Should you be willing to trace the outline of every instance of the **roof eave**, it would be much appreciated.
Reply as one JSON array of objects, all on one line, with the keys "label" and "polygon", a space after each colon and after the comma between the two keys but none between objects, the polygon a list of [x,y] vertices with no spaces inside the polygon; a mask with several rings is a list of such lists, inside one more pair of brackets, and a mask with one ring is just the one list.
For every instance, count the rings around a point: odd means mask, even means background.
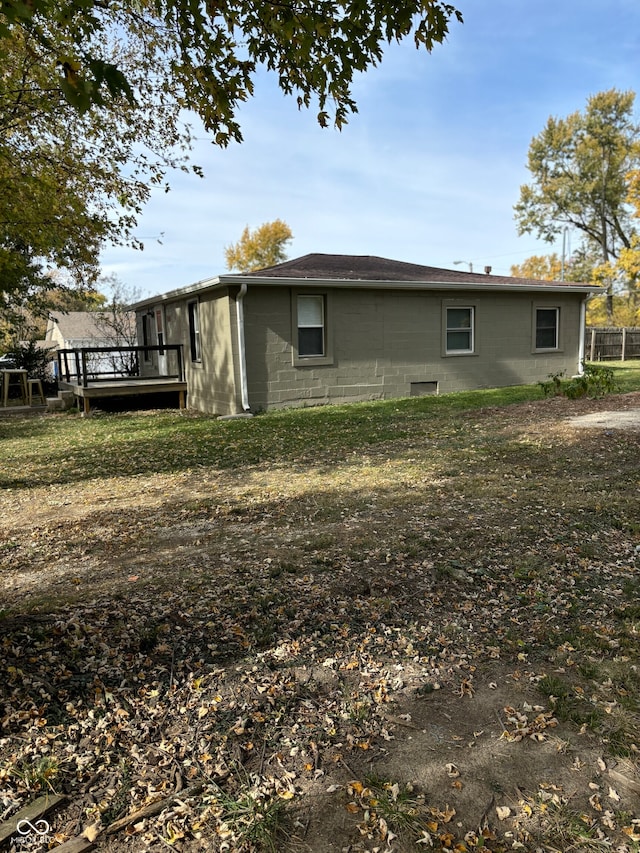
[{"label": "roof eave", "polygon": [[220,276],[218,281],[222,284],[244,283],[248,285],[269,286],[291,286],[302,287],[345,288],[412,290],[454,290],[524,292],[565,293],[582,293],[586,295],[602,292],[601,286],[570,283],[561,284],[557,283],[518,282],[506,283],[475,281],[413,281],[313,278],[263,276],[247,274],[239,275]]},{"label": "roof eave", "polygon": [[192,294],[198,293],[204,290],[213,289],[222,284],[221,277],[217,276],[215,277],[201,280],[192,284],[144,299],[127,306],[128,310],[137,311],[144,308],[148,308],[183,298]]},{"label": "roof eave", "polygon": [[245,284],[254,286],[275,287],[279,286],[305,288],[367,289],[421,291],[450,291],[560,293],[574,293],[588,295],[604,292],[601,286],[570,283],[504,282],[486,281],[414,281],[314,278],[262,276],[251,274],[225,274],[201,280],[192,284],[141,300],[127,307],[132,311],[138,311],[167,303],[220,287]]}]

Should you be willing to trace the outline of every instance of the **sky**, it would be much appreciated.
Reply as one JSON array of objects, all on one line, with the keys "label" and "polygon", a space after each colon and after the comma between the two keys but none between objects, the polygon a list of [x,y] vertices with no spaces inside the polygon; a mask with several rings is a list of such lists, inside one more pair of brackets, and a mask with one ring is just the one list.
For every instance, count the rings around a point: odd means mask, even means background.
[{"label": "sky", "polygon": [[[640,92],[640,1],[629,0],[453,0],[465,19],[463,25],[452,20],[448,39],[430,53],[415,48],[411,39],[388,48],[380,65],[356,78],[353,91],[359,110],[341,131],[319,128],[314,109],[299,111],[294,98],[284,96],[266,70],[258,75],[254,97],[238,111],[244,140],[225,149],[215,147],[193,119],[197,139],[190,159],[204,168],[204,179],[178,172],[169,176],[171,192],[156,191],[140,218],[137,233],[146,246],[143,251],[122,247],[109,247],[102,255],[103,274],[113,274],[141,299],[226,272],[225,247],[239,240],[243,230],[279,218],[289,224],[295,239],[286,247],[290,259],[313,253],[372,255],[431,266],[480,272],[490,265],[494,274],[507,275],[530,255],[563,250],[538,241],[534,235],[518,236],[513,210],[522,185],[531,180],[526,165],[530,141],[542,131],[549,116],[563,117],[584,108],[590,95],[613,88]],[[570,234],[568,247],[579,238]]]}]

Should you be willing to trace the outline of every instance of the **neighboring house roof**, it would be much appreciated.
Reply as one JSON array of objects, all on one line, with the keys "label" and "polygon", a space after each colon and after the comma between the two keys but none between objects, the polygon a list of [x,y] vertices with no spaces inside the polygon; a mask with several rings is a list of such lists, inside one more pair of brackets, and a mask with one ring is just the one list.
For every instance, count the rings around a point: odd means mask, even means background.
[{"label": "neighboring house roof", "polygon": [[143,308],[158,302],[181,298],[203,290],[236,283],[243,283],[266,286],[294,282],[299,285],[320,283],[324,285],[352,287],[372,287],[392,289],[459,289],[537,291],[541,290],[561,292],[570,289],[587,295],[601,290],[598,286],[567,281],[549,281],[452,270],[409,263],[373,256],[359,256],[312,253],[268,268],[245,274],[224,274],[154,297],[149,298],[132,305],[132,309]]},{"label": "neighboring house roof", "polygon": [[[117,338],[116,333],[112,331],[99,319],[109,313],[94,312],[55,312],[51,314],[47,328],[46,338],[68,346],[76,346],[84,342],[92,342],[96,345],[111,345]],[[135,329],[135,312],[126,312],[126,316],[131,326],[132,334]]]},{"label": "neighboring house roof", "polygon": [[[104,330],[98,325],[97,320],[96,312],[57,312],[50,315],[50,319],[56,325],[58,333],[57,337],[60,337],[64,340],[80,340],[96,338],[102,339],[104,336]],[[47,331],[47,336],[50,340],[53,327],[50,325]]]}]

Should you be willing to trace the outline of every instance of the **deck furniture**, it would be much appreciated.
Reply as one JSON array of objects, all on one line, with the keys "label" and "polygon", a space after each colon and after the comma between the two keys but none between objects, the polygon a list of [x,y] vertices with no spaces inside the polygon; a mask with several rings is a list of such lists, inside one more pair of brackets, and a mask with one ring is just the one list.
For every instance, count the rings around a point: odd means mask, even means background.
[{"label": "deck furniture", "polygon": [[12,384],[17,385],[19,390],[19,395],[22,401],[23,405],[29,405],[28,373],[26,369],[13,368],[0,370],[0,375],[2,383],[2,404],[5,409],[8,405],[10,385]]},{"label": "deck furniture", "polygon": [[46,405],[46,400],[43,389],[42,381],[39,379],[28,379],[28,394],[29,406],[33,405],[33,397],[35,392],[39,397],[43,405]]}]

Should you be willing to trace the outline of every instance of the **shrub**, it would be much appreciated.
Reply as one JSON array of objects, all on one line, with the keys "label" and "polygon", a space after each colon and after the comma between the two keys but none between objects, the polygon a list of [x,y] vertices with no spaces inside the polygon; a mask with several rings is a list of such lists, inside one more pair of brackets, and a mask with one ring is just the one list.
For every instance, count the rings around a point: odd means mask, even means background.
[{"label": "shrub", "polygon": [[57,382],[53,379],[50,364],[50,356],[48,352],[38,347],[35,341],[22,342],[15,350],[15,359],[17,368],[26,369],[30,378],[39,379],[43,382],[45,393],[57,393]]},{"label": "shrub", "polygon": [[598,398],[614,392],[617,388],[613,369],[605,366],[587,363],[583,365],[583,374],[569,380],[564,378],[564,372],[549,375],[548,380],[538,383],[547,397],[563,395],[571,399],[586,397]]}]

